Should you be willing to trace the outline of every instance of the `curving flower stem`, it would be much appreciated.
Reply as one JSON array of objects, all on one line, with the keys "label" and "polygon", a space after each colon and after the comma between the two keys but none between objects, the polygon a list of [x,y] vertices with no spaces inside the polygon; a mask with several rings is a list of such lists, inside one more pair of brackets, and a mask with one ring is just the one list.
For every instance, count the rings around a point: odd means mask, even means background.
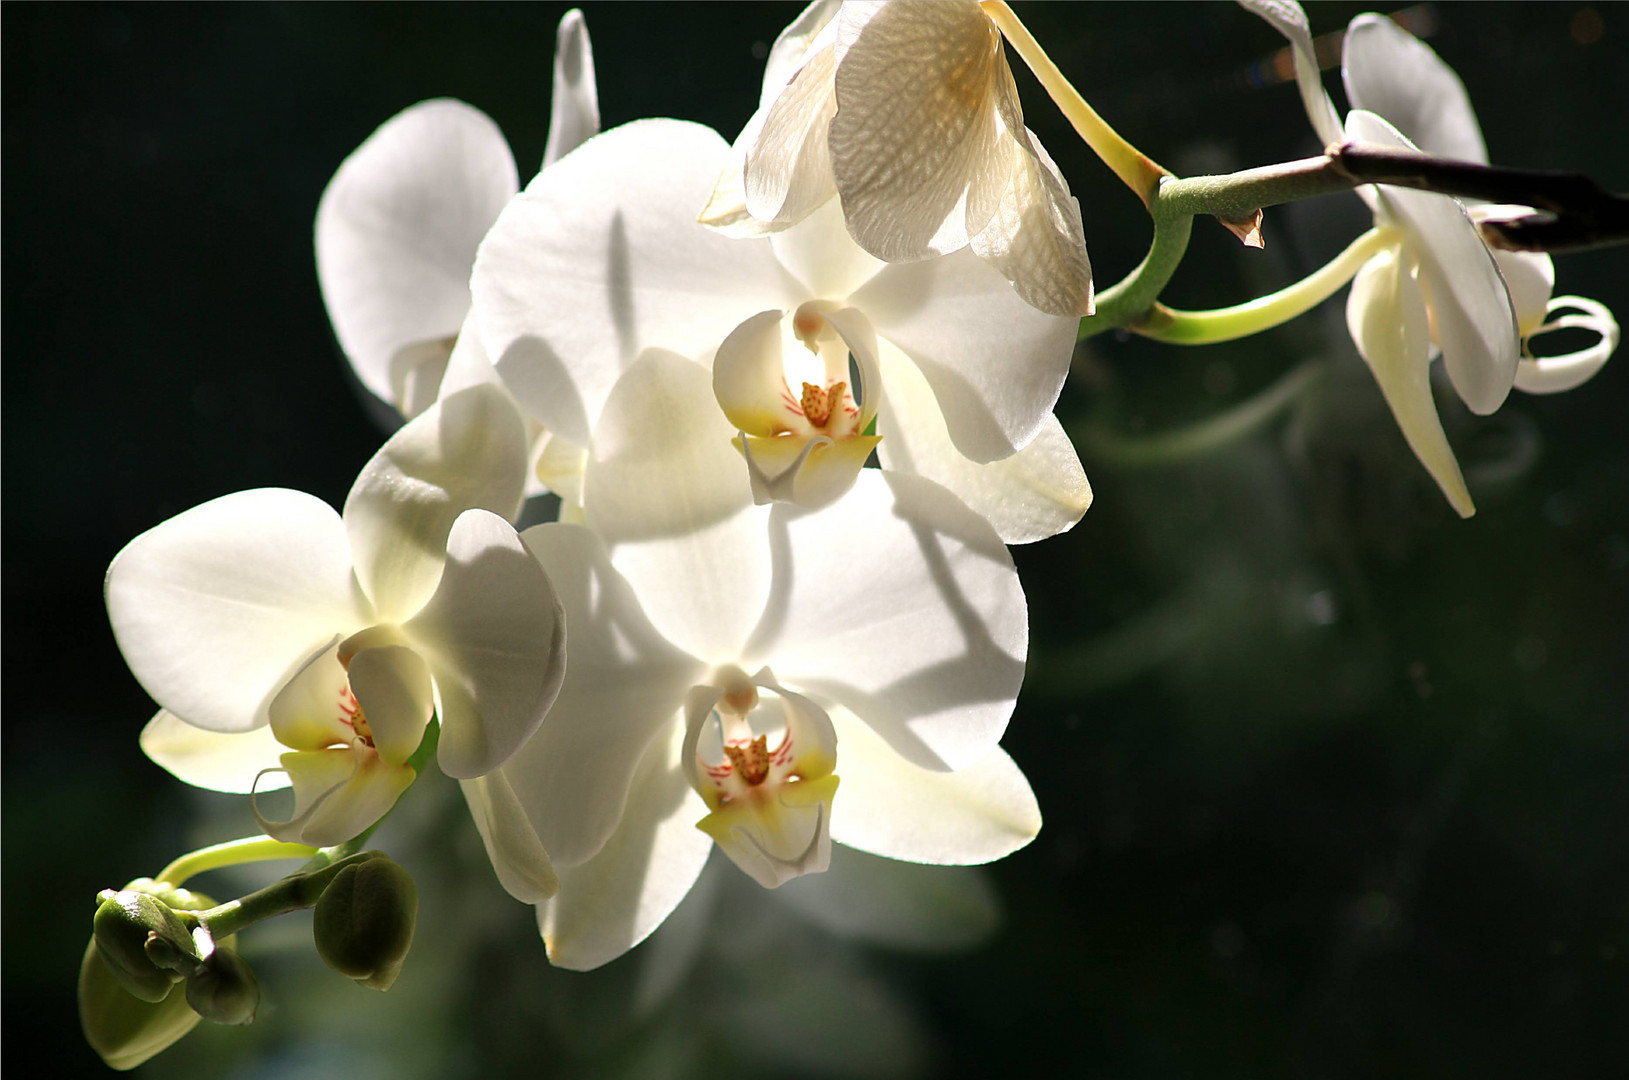
[{"label": "curving flower stem", "polygon": [[1282,290],[1239,305],[1206,311],[1183,311],[1155,302],[1144,317],[1126,327],[1139,335],[1171,344],[1204,345],[1239,339],[1283,324],[1316,306],[1347,284],[1367,260],[1393,240],[1393,230],[1374,228],[1360,236],[1325,266]]},{"label": "curving flower stem", "polygon": [[[202,911],[176,913],[182,921],[204,927],[212,939],[218,940],[235,934],[255,923],[293,911],[314,906],[334,877],[348,866],[385,856],[379,851],[363,851],[338,857],[319,867],[310,867],[245,896]],[[327,853],[339,853],[339,847],[319,851],[317,858]]]},{"label": "curving flower stem", "polygon": [[1032,71],[1060,110],[1093,152],[1148,206],[1156,194],[1162,178],[1171,174],[1129,143],[1104,121],[1071,84],[1004,0],[982,0],[980,6]]},{"label": "curving flower stem", "polygon": [[308,845],[278,841],[264,836],[254,836],[212,845],[180,856],[163,869],[156,877],[157,882],[179,886],[192,876],[209,870],[256,862],[287,858],[310,858],[318,854],[319,849]]}]

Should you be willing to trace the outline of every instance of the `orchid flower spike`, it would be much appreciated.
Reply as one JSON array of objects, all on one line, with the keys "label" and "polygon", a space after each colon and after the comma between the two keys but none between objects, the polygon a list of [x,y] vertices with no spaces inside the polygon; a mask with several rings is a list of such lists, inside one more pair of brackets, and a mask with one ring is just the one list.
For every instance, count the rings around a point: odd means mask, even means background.
[{"label": "orchid flower spike", "polygon": [[1073,526],[1090,502],[1090,488],[1067,436],[1051,413],[1070,363],[1077,320],[1041,313],[1018,298],[1001,277],[967,250],[925,261],[884,265],[853,244],[833,201],[772,238],[728,239],[695,223],[694,210],[732,155],[724,141],[704,126],[670,120],[646,120],[608,131],[540,175],[505,210],[480,248],[471,285],[482,345],[524,410],[567,441],[586,448],[614,384],[646,350],[663,348],[711,365],[715,398],[704,407],[729,418],[734,441],[762,501],[785,499],[815,509],[841,496],[874,448],[885,468],[921,474],[953,490],[1012,543],[1041,539]]},{"label": "orchid flower spike", "polygon": [[[1432,155],[1486,164],[1488,157],[1483,136],[1463,83],[1432,49],[1384,16],[1366,14],[1353,19],[1345,37],[1343,76],[1347,95],[1353,106],[1383,117],[1414,145]],[[1514,388],[1529,393],[1552,393],[1571,389],[1592,378],[1616,348],[1620,330],[1609,309],[1586,297],[1554,297],[1555,272],[1552,258],[1543,252],[1518,252],[1491,248],[1509,292],[1523,346],[1514,377]],[[1529,345],[1534,338],[1558,329],[1588,329],[1598,336],[1594,345],[1566,355],[1535,357]],[[1465,207],[1474,223],[1530,215],[1529,207],[1474,204]]]},{"label": "orchid flower spike", "polygon": [[690,890],[714,846],[768,889],[827,868],[832,840],[887,857],[925,863],[966,864],[994,860],[1026,844],[1040,827],[1038,809],[1022,773],[997,746],[1015,704],[1027,648],[1027,607],[1007,549],[989,525],[943,488],[922,478],[866,469],[847,492],[820,510],[755,505],[741,472],[709,467],[731,458],[728,422],[713,409],[707,369],[681,356],[652,350],[631,365],[609,394],[585,476],[587,527],[556,522],[528,529],[522,537],[558,584],[571,631],[571,661],[555,707],[537,733],[502,770],[503,799],[482,806],[492,824],[549,852],[559,875],[559,894],[539,905],[539,924],[554,964],[587,969],[614,959],[654,930]]},{"label": "orchid flower spike", "polygon": [[559,690],[564,661],[564,624],[554,588],[508,522],[521,500],[526,448],[523,422],[504,393],[483,385],[449,396],[403,427],[364,467],[339,514],[311,495],[283,489],[260,489],[223,496],[162,523],[129,543],[107,570],[106,601],[116,640],[137,679],[163,709],[142,738],[149,755],[190,781],[226,790],[251,791],[264,768],[285,772],[294,790],[294,817],[280,823],[256,814],[269,836],[321,846],[344,842],[377,821],[415,777],[409,762],[434,711],[441,721],[438,765],[455,778],[478,778],[498,768],[536,730]]},{"label": "orchid flower spike", "polygon": [[[436,99],[415,104],[385,123],[345,160],[323,193],[316,218],[315,243],[319,282],[337,339],[362,386],[403,416],[412,419],[439,397],[481,381],[497,382],[469,324],[469,279],[478,244],[519,186],[514,158],[497,125],[481,111],[454,99]],[[599,114],[592,52],[582,12],[572,9],[560,21],[557,34],[545,169],[599,131]],[[558,489],[569,500],[580,472],[580,457],[564,446],[549,447],[549,434],[539,427],[532,431],[533,493]]]},{"label": "orchid flower spike", "polygon": [[1079,207],[1057,167],[1025,124],[999,31],[976,2],[814,2],[779,36],[768,58],[759,108],[737,139],[732,160],[720,174],[699,220],[731,236],[756,236],[786,230],[838,195],[849,233],[862,249],[885,262],[909,262],[969,248],[1003,275],[1026,302],[1049,314],[1078,318],[1094,311],[1093,285]]}]

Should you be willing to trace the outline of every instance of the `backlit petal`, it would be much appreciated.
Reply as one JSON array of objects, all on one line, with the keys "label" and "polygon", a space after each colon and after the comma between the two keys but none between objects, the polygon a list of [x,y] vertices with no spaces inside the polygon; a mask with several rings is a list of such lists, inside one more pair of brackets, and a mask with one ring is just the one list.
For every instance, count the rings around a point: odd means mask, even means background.
[{"label": "backlit petal", "polygon": [[1350,106],[1383,116],[1419,149],[1431,155],[1487,164],[1487,151],[1469,97],[1460,78],[1431,48],[1385,16],[1364,13],[1352,21],[1345,36],[1342,58],[1344,83]]},{"label": "backlit petal", "polygon": [[469,275],[479,242],[519,185],[509,148],[495,124],[481,112],[456,100],[436,99],[409,108],[380,127],[341,166],[322,196],[316,219],[316,250],[319,279],[336,335],[365,387],[383,399],[398,406],[391,362],[403,348],[455,336],[470,304]]},{"label": "backlit petal", "polygon": [[837,106],[833,85],[836,46],[830,43],[809,58],[765,113],[755,139],[745,147],[743,178],[746,208],[757,220],[783,225],[799,222],[837,193],[833,183],[827,130]]},{"label": "backlit petal", "polygon": [[831,712],[839,743],[838,773],[844,782],[833,809],[832,834],[839,842],[877,855],[923,863],[963,865],[991,862],[1027,845],[1041,829],[1041,816],[1030,785],[1006,752],[993,746],[982,757],[953,773],[925,769],[904,760],[866,724],[839,708]]},{"label": "backlit petal", "polygon": [[520,507],[527,467],[528,439],[522,419],[508,395],[496,385],[475,385],[443,399],[395,433],[363,468],[347,499],[343,515],[360,581],[382,620],[399,621],[411,616],[429,598],[440,575],[449,532],[455,519],[467,509],[481,508],[511,519]]},{"label": "backlit petal", "polygon": [[352,657],[349,668],[350,686],[370,730],[374,745],[381,759],[388,765],[404,765],[419,746],[435,706],[430,673],[425,661],[412,649],[399,644],[363,649]]},{"label": "backlit petal", "polygon": [[294,789],[295,805],[293,816],[285,822],[266,819],[252,796],[251,809],[264,832],[275,839],[318,846],[330,846],[350,840],[385,815],[417,775],[411,767],[386,765],[377,755],[360,748],[340,748],[327,750],[290,752],[280,758]]},{"label": "backlit petal", "polygon": [[[831,505],[813,514],[778,505],[771,520],[770,545],[775,554],[772,600],[741,659],[746,666],[771,663],[778,678],[815,698],[848,706],[879,732],[898,753],[926,768],[955,768],[981,758],[996,742],[1007,725],[1022,678],[1027,647],[1027,606],[1007,549],[989,525],[943,488],[919,477],[863,470],[851,491]],[[838,773],[843,774],[843,752],[840,743]]]},{"label": "backlit petal", "polygon": [[1555,316],[1541,327],[1535,337],[1554,330],[1587,330],[1599,335],[1596,343],[1584,349],[1563,355],[1534,358],[1526,356],[1519,362],[1515,385],[1524,392],[1538,394],[1561,392],[1574,388],[1594,376],[1612,355],[1620,340],[1619,326],[1609,309],[1598,302],[1584,297],[1564,296],[1551,300],[1548,310],[1552,313],[1575,308],[1574,313]]},{"label": "backlit petal", "polygon": [[[207,731],[188,724],[166,711],[160,710],[144,728],[140,737],[141,748],[148,758],[188,784],[207,789],[244,795],[254,788],[256,776],[264,770],[278,767],[279,755],[287,749],[277,741],[269,725],[246,732],[229,734]],[[286,777],[278,784],[279,775],[267,777],[258,787],[262,792],[286,785]]]},{"label": "backlit petal", "polygon": [[483,777],[460,781],[460,786],[497,877],[507,892],[524,903],[535,904],[552,896],[559,890],[559,880],[548,855],[503,773],[500,769]]},{"label": "backlit petal", "polygon": [[350,553],[339,514],[311,495],[280,489],[261,489],[224,496],[181,514],[134,539],[110,565],[105,588],[110,620],[117,642],[138,681],[160,705],[195,726],[219,732],[245,732],[268,723],[268,702],[314,649],[371,621],[371,613],[352,576]]},{"label": "backlit petal", "polygon": [[435,594],[422,611],[403,628],[433,673],[442,728],[437,754],[438,765],[449,775],[463,780],[486,774],[505,762],[536,731],[559,691],[565,668],[566,624],[553,584],[508,523],[487,511],[470,510],[459,516],[447,540],[445,570]]},{"label": "backlit petal", "polygon": [[562,17],[557,29],[550,108],[550,123],[543,164],[545,168],[600,131],[600,121],[594,63],[590,41],[583,15],[580,10],[572,9]]}]

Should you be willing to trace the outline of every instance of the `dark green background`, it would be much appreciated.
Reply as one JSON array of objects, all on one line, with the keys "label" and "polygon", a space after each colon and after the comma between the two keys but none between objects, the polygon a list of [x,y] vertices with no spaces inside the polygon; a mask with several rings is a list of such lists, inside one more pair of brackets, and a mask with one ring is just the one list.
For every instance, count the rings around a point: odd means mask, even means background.
[{"label": "dark green background", "polygon": [[[1341,300],[1257,340],[1191,352],[1103,335],[1083,350],[1059,411],[1081,449],[1098,501],[1073,533],[1015,553],[1032,603],[1032,672],[1005,743],[1033,781],[1048,824],[1034,845],[993,868],[1006,925],[983,949],[951,959],[861,952],[806,928],[784,949],[760,897],[730,889],[714,931],[732,960],[703,959],[679,994],[650,1015],[627,1016],[633,960],[586,978],[548,970],[528,912],[501,895],[456,801],[430,799],[397,824],[395,853],[425,889],[420,946],[396,991],[380,997],[310,965],[298,925],[245,935],[268,999],[253,1029],[202,1031],[147,1069],[154,1076],[775,1075],[805,1073],[1147,1077],[1583,1077],[1621,1075],[1629,1048],[1629,516],[1628,363],[1621,357],[1578,393],[1512,401],[1486,420],[1442,401],[1480,513],[1458,522],[1409,454],[1344,332]],[[154,870],[184,848],[245,830],[239,800],[198,797],[142,758],[134,738],[152,708],[113,648],[98,589],[105,563],[133,535],[194,504],[242,487],[293,486],[337,503],[381,438],[348,384],[315,286],[310,227],[321,188],[343,157],[395,111],[429,96],[456,95],[496,118],[528,176],[542,155],[556,6],[8,5],[4,9],[4,1056],[20,1075],[98,1075],[73,1018],[73,978],[96,890]],[[1180,174],[1226,171],[1317,151],[1294,90],[1252,77],[1281,41],[1233,5],[1053,5],[1020,11],[1088,98],[1138,146]],[[1629,188],[1629,10],[1602,4],[1593,42],[1580,4],[1413,8],[1472,91],[1496,163],[1589,171],[1610,188]],[[795,7],[589,6],[605,125],[654,114],[696,119],[733,136],[755,104],[763,51]],[[1303,275],[1367,225],[1347,195],[1268,212],[1265,252],[1248,252],[1206,221],[1167,299],[1185,308],[1239,302]],[[1148,235],[1136,203],[1071,138],[1023,71],[1027,116],[1072,182],[1102,285],[1134,266]],[[1294,409],[1247,440],[1186,463],[1139,464],[1136,439],[1225,410],[1304,361],[1318,373]],[[1629,318],[1629,248],[1559,259],[1559,291],[1590,294]],[[1315,31],[1338,31],[1360,5],[1312,6]]]}]

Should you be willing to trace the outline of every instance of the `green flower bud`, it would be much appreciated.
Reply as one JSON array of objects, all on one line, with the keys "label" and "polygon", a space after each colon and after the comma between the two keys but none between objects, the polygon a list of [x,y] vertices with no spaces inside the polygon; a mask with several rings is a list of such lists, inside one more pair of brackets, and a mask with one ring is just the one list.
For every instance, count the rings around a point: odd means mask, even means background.
[{"label": "green flower bud", "polygon": [[408,872],[387,857],[378,857],[343,868],[331,881],[314,907],[314,934],[317,951],[332,968],[364,985],[381,991],[389,988],[399,973],[412,943],[417,907],[416,888]]},{"label": "green flower bud", "polygon": [[197,1014],[216,1023],[227,1024],[246,1024],[252,1022],[259,1000],[258,983],[249,965],[234,951],[218,947],[186,981],[185,1000]]},{"label": "green flower bud", "polygon": [[162,1002],[182,975],[158,965],[147,948],[150,936],[160,944],[159,952],[172,951],[190,954],[192,947],[190,933],[170,907],[149,893],[127,889],[116,892],[104,890],[93,924],[94,940],[105,963],[126,991],[145,1002]]},{"label": "green flower bud", "polygon": [[92,940],[87,946],[79,974],[78,999],[81,1026],[87,1040],[108,1066],[116,1070],[131,1070],[186,1036],[200,1020],[198,1015],[172,983],[166,982],[166,996],[158,1002],[143,1001],[129,993]]}]

